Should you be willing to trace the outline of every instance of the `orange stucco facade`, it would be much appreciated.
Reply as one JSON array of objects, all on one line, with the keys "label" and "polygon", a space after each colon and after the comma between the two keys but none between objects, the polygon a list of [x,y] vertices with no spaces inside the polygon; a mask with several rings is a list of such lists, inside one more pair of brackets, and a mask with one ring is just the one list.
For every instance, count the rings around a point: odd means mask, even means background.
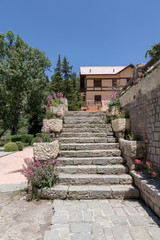
[{"label": "orange stucco facade", "polygon": [[81,74],[80,78],[81,84],[81,97],[83,101],[83,106],[82,104],[81,110],[93,111],[96,110],[106,110],[107,106],[106,102],[109,95],[113,92],[120,90],[127,82],[132,76],[133,74],[133,67],[134,67],[131,63],[129,66],[125,67],[117,73],[109,74],[91,74],[93,73],[86,74]]}]

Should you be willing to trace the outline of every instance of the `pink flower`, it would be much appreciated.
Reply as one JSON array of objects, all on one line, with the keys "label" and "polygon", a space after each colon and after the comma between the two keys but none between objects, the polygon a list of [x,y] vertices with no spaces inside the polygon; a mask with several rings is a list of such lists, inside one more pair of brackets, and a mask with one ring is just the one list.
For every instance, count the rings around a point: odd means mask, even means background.
[{"label": "pink flower", "polygon": [[152,166],[150,162],[146,162],[147,167],[149,168],[153,167]]},{"label": "pink flower", "polygon": [[152,176],[153,178],[157,176],[157,173],[156,172],[152,172]]},{"label": "pink flower", "polygon": [[48,98],[49,99],[53,99],[53,96],[49,95]]},{"label": "pink flower", "polygon": [[142,171],[137,171],[136,173],[140,175],[144,174],[143,173]]},{"label": "pink flower", "polygon": [[56,93],[54,91],[52,94],[55,99],[56,97]]},{"label": "pink flower", "polygon": [[142,164],[141,160],[136,159],[135,162],[137,165],[138,165]]}]

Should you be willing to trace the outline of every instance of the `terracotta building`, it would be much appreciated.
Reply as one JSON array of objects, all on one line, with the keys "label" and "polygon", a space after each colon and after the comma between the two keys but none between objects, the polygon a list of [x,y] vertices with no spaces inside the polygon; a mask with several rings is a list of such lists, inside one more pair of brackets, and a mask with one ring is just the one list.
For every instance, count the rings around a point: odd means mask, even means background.
[{"label": "terracotta building", "polygon": [[81,105],[81,110],[93,111],[98,110],[106,110],[107,106],[106,104],[107,96],[108,96],[113,92],[120,90],[127,82],[132,77],[134,65],[131,64],[127,66],[120,66],[88,67],[80,67],[80,82],[81,98],[83,102],[82,107]]}]

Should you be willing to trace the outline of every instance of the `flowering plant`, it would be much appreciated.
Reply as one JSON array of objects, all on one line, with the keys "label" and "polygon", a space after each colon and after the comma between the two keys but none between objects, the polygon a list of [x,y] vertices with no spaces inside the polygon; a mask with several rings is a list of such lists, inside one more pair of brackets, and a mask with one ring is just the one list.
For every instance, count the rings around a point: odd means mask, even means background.
[{"label": "flowering plant", "polygon": [[107,100],[109,100],[108,107],[115,106],[119,106],[120,105],[119,96],[119,92],[113,92],[109,95],[107,95]]},{"label": "flowering plant", "polygon": [[54,91],[51,96],[50,94],[48,97],[47,107],[54,106],[56,107],[57,106],[60,104],[64,104],[64,100],[67,99],[63,96],[63,92],[62,94],[61,92],[56,94]]},{"label": "flowering plant", "polygon": [[50,159],[48,159],[44,161],[34,161],[33,158],[25,158],[24,161],[26,165],[22,164],[22,169],[19,171],[27,178],[28,182],[32,184],[32,186],[34,186],[38,188],[48,187],[52,187],[53,185],[56,181],[58,177],[58,172],[57,167],[59,164],[59,162],[55,159],[56,160]]},{"label": "flowering plant", "polygon": [[148,175],[152,178],[158,178],[156,179],[160,180],[160,172],[156,169],[154,165],[149,162],[144,163],[140,160],[136,159],[135,161],[136,167],[137,170],[141,168],[142,171],[140,173],[139,171],[136,173],[140,174],[145,173],[150,174]]}]

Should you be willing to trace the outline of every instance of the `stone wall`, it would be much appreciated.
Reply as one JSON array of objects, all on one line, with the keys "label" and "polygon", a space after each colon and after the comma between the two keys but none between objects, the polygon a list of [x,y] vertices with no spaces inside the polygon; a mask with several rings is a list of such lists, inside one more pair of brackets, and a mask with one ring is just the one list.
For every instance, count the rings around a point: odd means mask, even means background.
[{"label": "stone wall", "polygon": [[131,88],[127,93],[122,96],[120,100],[121,106],[124,110],[128,111],[130,115],[131,125],[131,131],[135,134],[139,136],[141,140],[146,140],[147,151],[146,160],[150,161],[154,164],[160,169],[160,66],[140,82],[136,85]]},{"label": "stone wall", "polygon": [[145,177],[138,174],[134,171],[132,171],[131,174],[134,180],[134,182],[139,189],[140,193],[140,197],[151,207],[156,214],[160,217],[160,190],[158,184],[154,179],[150,179],[146,178]]}]

